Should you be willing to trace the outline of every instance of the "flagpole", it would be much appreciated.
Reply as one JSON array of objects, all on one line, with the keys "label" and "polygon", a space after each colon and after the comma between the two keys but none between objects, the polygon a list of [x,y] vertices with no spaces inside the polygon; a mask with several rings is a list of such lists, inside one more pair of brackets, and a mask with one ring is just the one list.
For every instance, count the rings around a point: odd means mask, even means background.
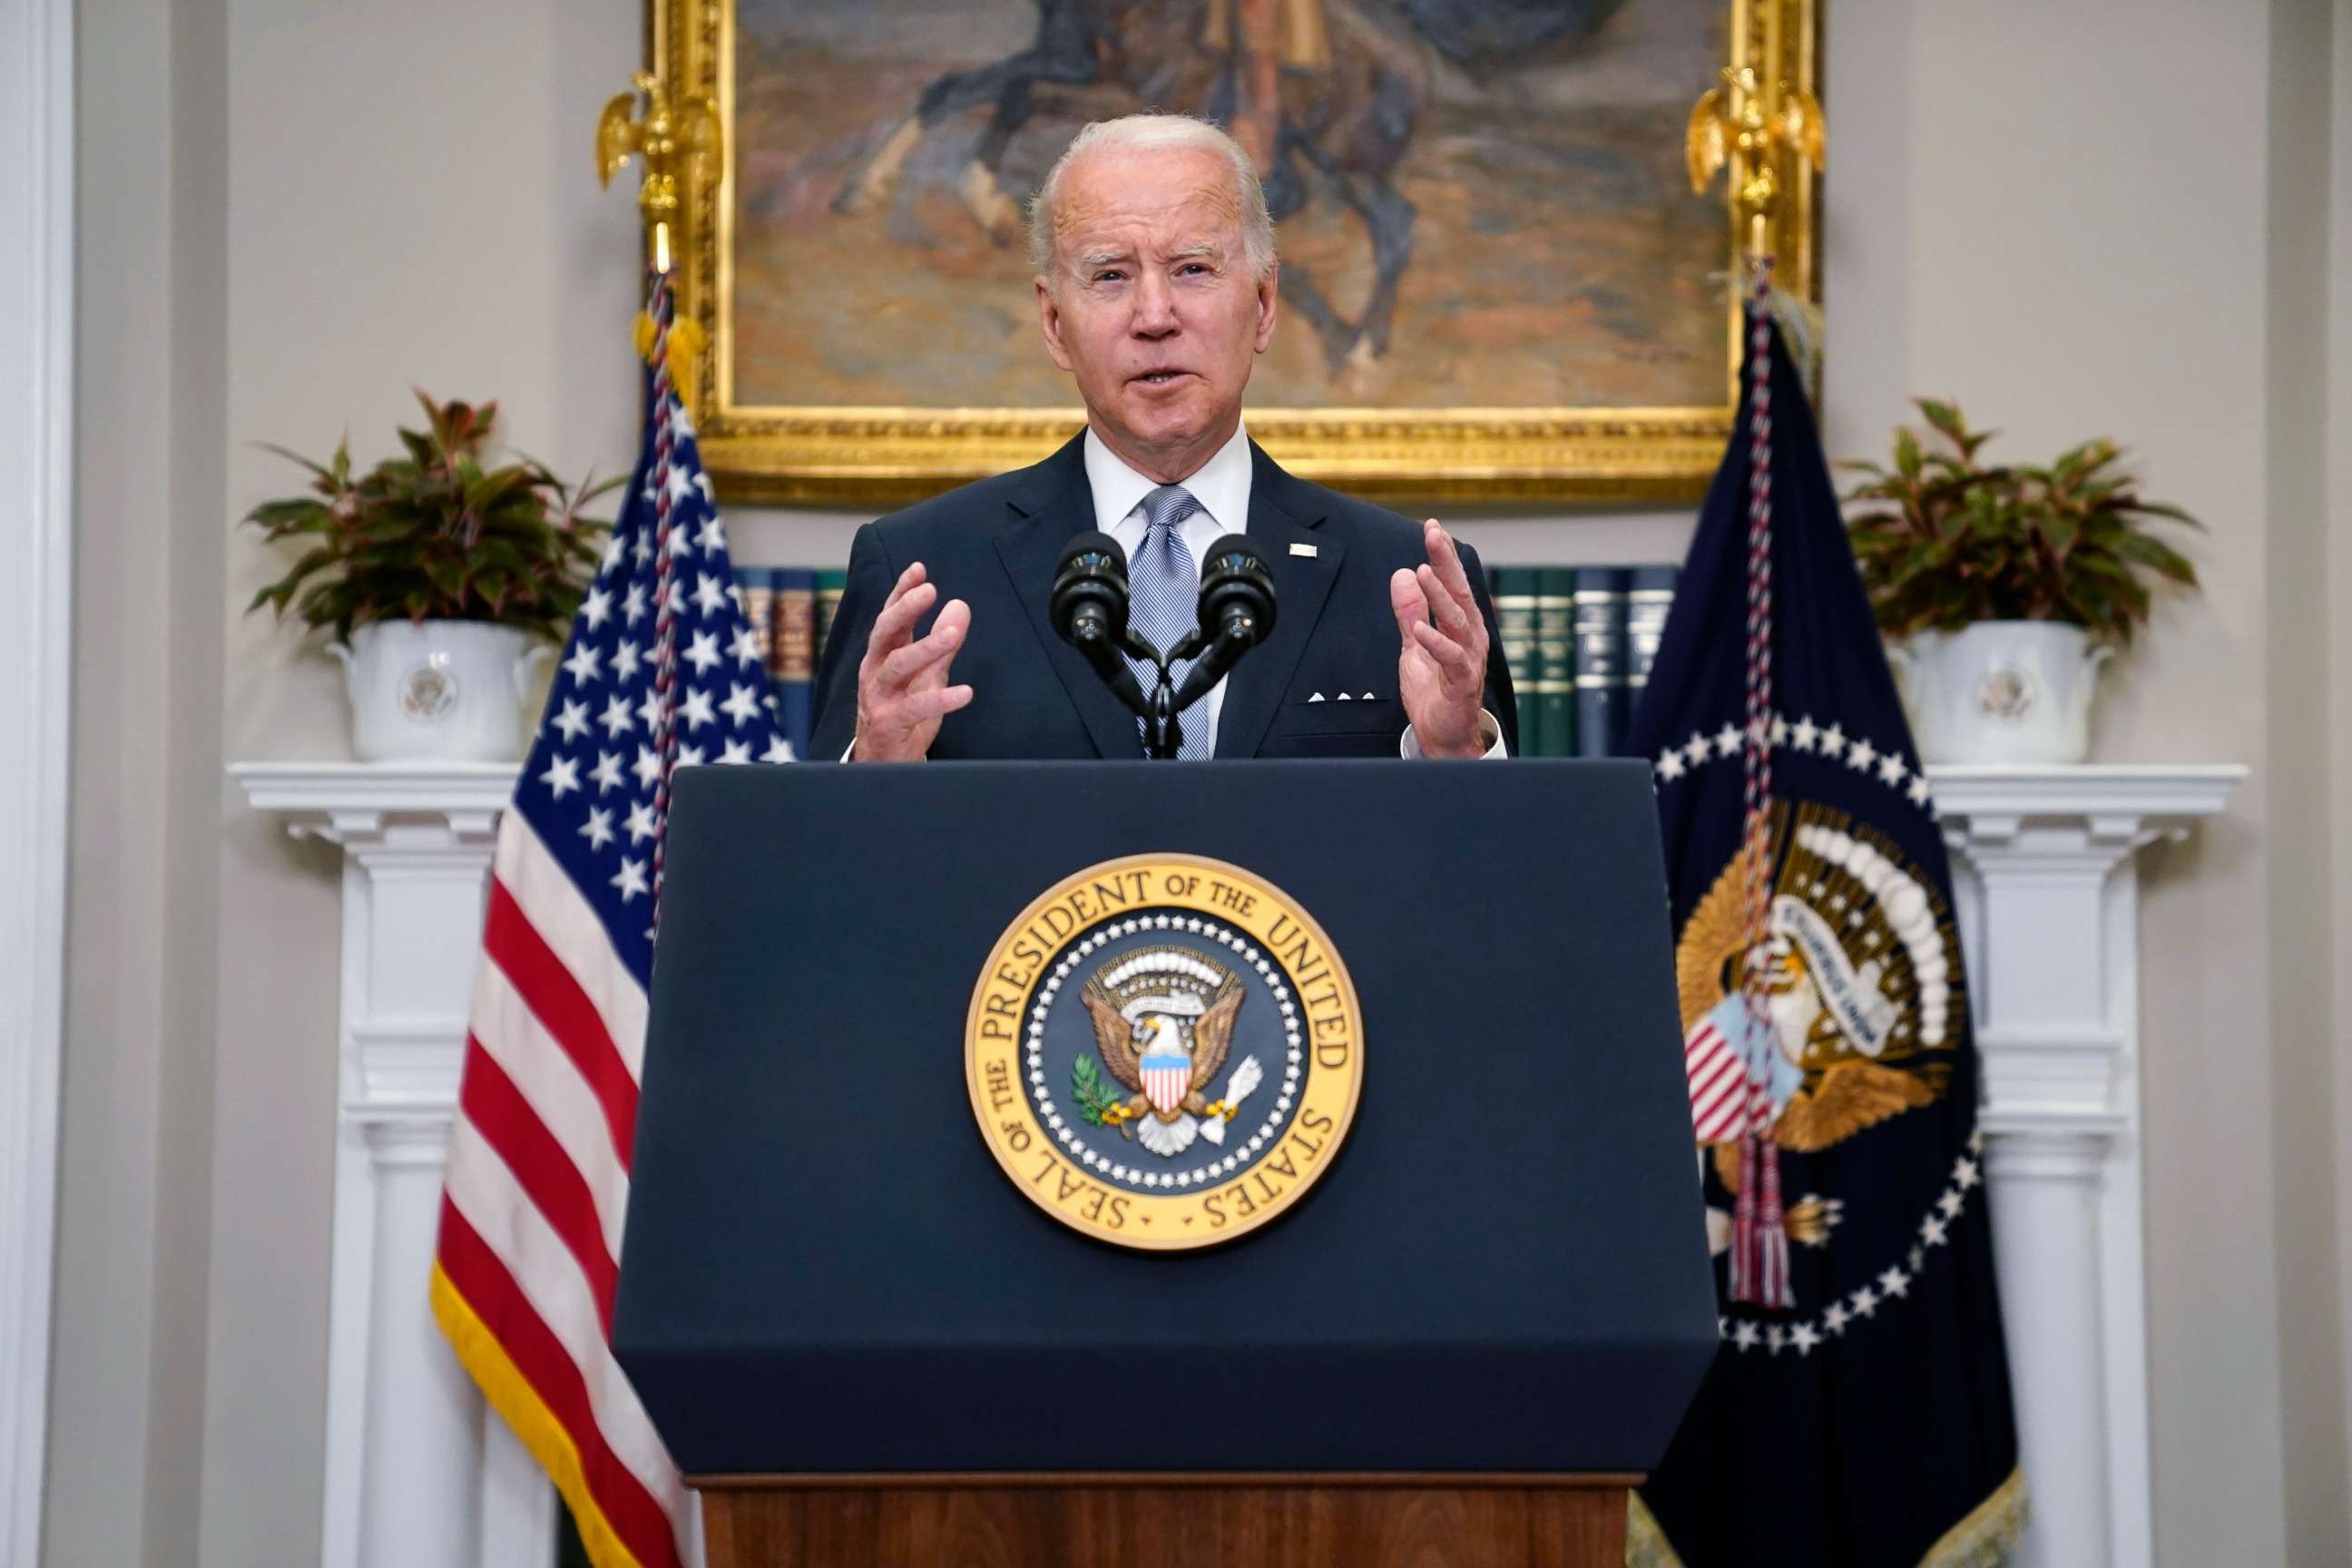
[{"label": "flagpole", "polygon": [[1700,99],[1687,129],[1686,153],[1694,191],[1705,191],[1717,170],[1727,167],[1736,235],[1744,238],[1749,444],[1742,841],[1745,927],[1740,987],[1744,1004],[1748,1088],[1739,1139],[1739,1175],[1729,1260],[1729,1295],[1734,1301],[1785,1310],[1794,1304],[1778,1147],[1768,1136],[1776,1115],[1769,1089],[1769,1052],[1776,1048],[1769,1010],[1773,796],[1771,365],[1771,289],[1776,211],[1786,180],[1780,168],[1802,157],[1820,168],[1823,152],[1822,114],[1810,93],[1778,76],[1777,7],[1762,6],[1753,13],[1743,59],[1722,71],[1723,84]]},{"label": "flagpole", "polygon": [[[655,516],[656,607],[654,728],[658,755],[651,856],[653,921],[657,927],[663,887],[670,780],[678,752],[676,688],[677,589],[673,578],[674,455],[689,394],[690,368],[701,337],[692,320],[679,322],[672,279],[673,227],[679,218],[684,184],[716,179],[723,137],[715,102],[699,93],[674,100],[656,75],[641,71],[634,77],[635,90],[611,99],[599,116],[595,154],[600,188],[634,154],[644,166],[638,202],[650,251],[647,305],[637,324],[637,346],[652,369],[650,418],[655,457],[649,476]],[[632,115],[641,94],[645,110]]]}]

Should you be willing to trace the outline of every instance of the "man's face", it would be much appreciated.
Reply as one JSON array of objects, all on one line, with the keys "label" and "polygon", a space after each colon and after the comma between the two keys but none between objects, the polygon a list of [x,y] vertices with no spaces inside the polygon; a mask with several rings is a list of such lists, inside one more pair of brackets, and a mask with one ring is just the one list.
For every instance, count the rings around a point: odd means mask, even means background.
[{"label": "man's face", "polygon": [[1064,175],[1055,211],[1055,276],[1035,280],[1043,329],[1054,363],[1074,375],[1096,431],[1118,456],[1151,478],[1171,483],[1188,475],[1231,437],[1255,356],[1270,342],[1276,318],[1276,276],[1255,279],[1244,253],[1241,216],[1231,167],[1213,153],[1184,149],[1138,153],[1107,150],[1082,156]]}]

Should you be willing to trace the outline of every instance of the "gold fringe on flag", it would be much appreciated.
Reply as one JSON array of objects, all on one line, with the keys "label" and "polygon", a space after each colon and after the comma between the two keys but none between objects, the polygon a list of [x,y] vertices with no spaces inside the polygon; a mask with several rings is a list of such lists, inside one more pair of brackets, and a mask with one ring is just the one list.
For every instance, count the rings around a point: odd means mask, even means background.
[{"label": "gold fringe on flag", "polygon": [[[2013,1470],[1993,1493],[1939,1539],[1920,1562],[1917,1568],[2000,1568],[2014,1550],[2031,1514],[2021,1468]],[[1682,1563],[1638,1493],[1630,1494],[1625,1568],[1683,1568]]]},{"label": "gold fringe on flag", "polygon": [[569,1507],[587,1555],[595,1568],[643,1568],[604,1516],[587,1485],[575,1444],[503,1350],[502,1346],[436,1262],[430,1281],[431,1310],[460,1362],[483,1392],[489,1405],[507,1423],[551,1480]]}]

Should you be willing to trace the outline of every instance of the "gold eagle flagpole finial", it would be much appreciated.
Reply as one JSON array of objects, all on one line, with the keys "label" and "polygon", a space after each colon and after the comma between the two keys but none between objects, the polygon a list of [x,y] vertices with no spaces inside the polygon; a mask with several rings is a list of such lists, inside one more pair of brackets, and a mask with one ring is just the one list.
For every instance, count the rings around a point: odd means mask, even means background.
[{"label": "gold eagle flagpole finial", "polygon": [[1820,103],[1811,92],[1789,80],[1767,77],[1751,63],[1724,68],[1722,84],[1705,94],[1694,108],[1686,134],[1686,156],[1694,193],[1704,193],[1718,170],[1729,165],[1731,197],[1745,222],[1749,257],[1759,259],[1771,255],[1773,221],[1781,194],[1793,184],[1793,161],[1801,158],[1820,172],[1824,158],[1824,121]]},{"label": "gold eagle flagpole finial", "polygon": [[[636,73],[634,91],[618,94],[607,102],[597,120],[595,155],[600,187],[608,186],[613,176],[633,154],[641,160],[644,171],[638,203],[654,248],[656,269],[667,274],[670,267],[672,226],[679,215],[683,175],[709,178],[722,150],[722,131],[716,105],[709,95],[694,94],[674,101],[653,72]],[[632,115],[640,94],[646,102],[642,116]]]},{"label": "gold eagle flagpole finial", "polygon": [[[717,177],[723,135],[718,110],[709,95],[694,94],[674,102],[656,74],[642,71],[634,76],[635,90],[613,97],[599,114],[594,157],[600,187],[608,187],[613,176],[633,154],[640,159],[644,172],[638,201],[652,252],[657,300],[666,300],[673,254],[671,237],[681,211],[682,189],[688,177],[700,182]],[[665,359],[678,396],[691,408],[698,385],[694,363],[704,344],[702,331],[689,313],[665,311],[666,331],[656,325],[651,309],[638,316],[635,331],[637,352],[650,363]],[[646,102],[642,116],[632,116],[640,94]]]}]

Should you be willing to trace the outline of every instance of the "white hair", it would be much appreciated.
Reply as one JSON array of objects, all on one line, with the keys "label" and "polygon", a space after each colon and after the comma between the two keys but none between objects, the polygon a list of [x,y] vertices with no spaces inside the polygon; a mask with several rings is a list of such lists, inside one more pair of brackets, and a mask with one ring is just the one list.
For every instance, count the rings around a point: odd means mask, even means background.
[{"label": "white hair", "polygon": [[1244,255],[1255,279],[1263,279],[1276,263],[1273,225],[1259,176],[1247,152],[1228,132],[1208,121],[1179,113],[1146,112],[1087,124],[1073,139],[1048,173],[1029,205],[1030,258],[1034,270],[1051,279],[1055,276],[1055,215],[1060,185],[1071,164],[1087,152],[1138,153],[1166,150],[1191,150],[1216,154],[1231,166],[1241,215]]}]

